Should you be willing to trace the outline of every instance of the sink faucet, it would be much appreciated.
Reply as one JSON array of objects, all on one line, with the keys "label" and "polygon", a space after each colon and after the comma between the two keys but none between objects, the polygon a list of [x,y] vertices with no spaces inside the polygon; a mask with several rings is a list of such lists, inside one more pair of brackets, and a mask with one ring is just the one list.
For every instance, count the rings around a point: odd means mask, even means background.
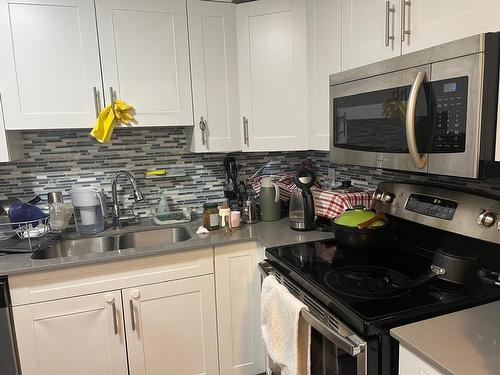
[{"label": "sink faucet", "polygon": [[118,178],[122,175],[126,177],[131,183],[134,190],[133,195],[134,193],[134,199],[136,202],[144,200],[144,197],[138,187],[135,179],[130,172],[125,170],[121,170],[114,174],[112,181],[112,197],[113,203],[112,216],[113,228],[117,229],[121,227],[120,209],[117,194],[117,189],[116,187]]}]

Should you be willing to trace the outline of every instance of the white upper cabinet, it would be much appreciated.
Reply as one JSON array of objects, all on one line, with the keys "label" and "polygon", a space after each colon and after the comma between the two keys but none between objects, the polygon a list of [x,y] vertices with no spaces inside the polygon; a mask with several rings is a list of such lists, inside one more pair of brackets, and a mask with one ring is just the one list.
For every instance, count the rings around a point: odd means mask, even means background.
[{"label": "white upper cabinet", "polygon": [[123,100],[135,107],[137,125],[146,126],[193,125],[193,121],[190,77],[186,4],[185,0],[96,0],[97,18],[101,53],[103,80],[105,89],[106,103],[110,102],[110,86],[114,91],[117,98]]},{"label": "white upper cabinet", "polygon": [[342,69],[346,70],[371,63],[400,55],[401,51],[401,25],[400,0],[342,0]]},{"label": "white upper cabinet", "polygon": [[341,0],[307,0],[307,21],[308,55],[309,97],[309,149],[328,151],[329,147],[330,112],[329,99],[329,75],[341,71],[341,35],[342,30],[341,19]]},{"label": "white upper cabinet", "polygon": [[218,375],[218,359],[214,275],[209,275],[189,278],[123,290],[129,366],[130,375],[163,374],[195,374]]},{"label": "white upper cabinet", "polygon": [[211,2],[198,0],[188,0],[188,10],[192,83],[195,125],[190,149],[195,152],[224,152],[241,150],[241,123],[239,119],[238,80],[235,4]]},{"label": "white upper cabinet", "polygon": [[94,87],[102,95],[101,76],[94,5],[93,1],[83,0],[5,0],[0,2],[0,48],[2,52],[0,60],[0,92],[2,98],[6,129],[15,129],[91,128],[96,120],[96,99],[94,95]]},{"label": "white upper cabinet", "polygon": [[1,100],[0,101],[0,163],[5,162],[9,162],[17,160],[22,158],[23,154],[22,143],[22,137],[20,132],[6,131],[4,124]]},{"label": "white upper cabinet", "polygon": [[404,11],[405,29],[411,33],[405,37],[402,46],[403,54],[433,46],[480,33],[500,30],[500,2],[489,0],[442,0],[438,1],[422,0],[411,0],[411,4],[407,4]]},{"label": "white upper cabinet", "polygon": [[306,4],[304,0],[259,0],[238,5],[236,9],[237,20],[238,54],[240,94],[240,124],[243,130],[243,151],[303,150],[308,148],[307,107]]},{"label": "white upper cabinet", "polygon": [[34,304],[13,307],[13,314],[21,369],[23,375],[81,375],[93,374],[124,375],[128,374],[121,296],[119,291],[108,292]]}]

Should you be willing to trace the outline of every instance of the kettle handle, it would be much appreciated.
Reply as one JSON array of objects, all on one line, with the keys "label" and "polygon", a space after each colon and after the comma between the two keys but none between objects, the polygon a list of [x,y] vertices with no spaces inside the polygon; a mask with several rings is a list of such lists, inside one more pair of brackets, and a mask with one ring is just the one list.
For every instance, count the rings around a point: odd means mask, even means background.
[{"label": "kettle handle", "polygon": [[280,196],[280,190],[279,186],[275,183],[273,181],[272,185],[274,186],[275,190],[275,198],[274,202],[277,203],[279,202]]}]

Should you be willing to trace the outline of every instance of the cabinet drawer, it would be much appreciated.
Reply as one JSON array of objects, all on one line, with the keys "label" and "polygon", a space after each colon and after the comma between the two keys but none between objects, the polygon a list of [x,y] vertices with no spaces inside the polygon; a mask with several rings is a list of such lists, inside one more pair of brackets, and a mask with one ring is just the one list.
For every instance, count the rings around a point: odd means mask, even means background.
[{"label": "cabinet drawer", "polygon": [[9,277],[10,292],[13,306],[19,305],[40,302],[111,290],[119,289],[206,274],[213,273],[213,248],[202,249],[155,256],[148,256],[138,259],[117,261],[88,266],[74,267],[58,270],[33,273]]}]

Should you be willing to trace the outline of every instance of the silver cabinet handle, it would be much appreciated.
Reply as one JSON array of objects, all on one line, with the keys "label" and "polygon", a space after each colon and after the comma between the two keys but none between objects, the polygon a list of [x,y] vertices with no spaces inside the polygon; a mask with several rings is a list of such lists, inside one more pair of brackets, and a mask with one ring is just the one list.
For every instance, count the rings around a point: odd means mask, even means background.
[{"label": "silver cabinet handle", "polygon": [[115,300],[114,296],[110,294],[111,295],[106,295],[105,299],[108,304],[111,304],[112,307],[113,323],[114,334],[117,335],[118,333],[117,313]]},{"label": "silver cabinet handle", "polygon": [[208,148],[206,137],[206,121],[205,121],[203,116],[201,116],[199,124],[199,127],[201,131],[201,135],[202,145],[207,146],[207,150]]},{"label": "silver cabinet handle", "polygon": [[[407,6],[410,11],[411,3],[412,5],[411,1],[405,0],[401,0],[401,13],[402,11],[401,20],[401,41],[405,41],[405,39],[406,35],[410,35],[411,34],[410,27],[410,12],[408,12],[408,17],[407,17],[406,8]],[[408,18],[408,22],[405,19]],[[408,24],[408,29],[406,26]],[[409,44],[409,40],[408,38],[408,42]]]},{"label": "silver cabinet handle", "polygon": [[130,296],[132,297],[129,301],[130,312],[131,316],[131,325],[132,331],[135,331],[136,329],[136,325],[134,309],[134,305],[133,301],[135,298],[135,300],[139,299],[140,295],[140,291],[136,289],[131,291]]},{"label": "silver cabinet handle", "polygon": [[391,13],[395,13],[395,6],[391,7],[390,5],[390,1],[388,0],[386,2],[386,10],[385,31],[385,46],[387,47],[389,46],[391,41],[395,39],[394,35],[390,35],[390,15]]},{"label": "silver cabinet handle", "polygon": [[249,146],[249,142],[248,125],[248,120],[246,116],[245,117],[244,115],[243,120],[244,143],[248,148]]},{"label": "silver cabinet handle", "polygon": [[134,308],[134,304],[132,299],[130,299],[129,302],[130,313],[131,321],[131,325],[132,331],[135,331],[136,329],[135,319]]},{"label": "silver cabinet handle", "polygon": [[101,111],[101,105],[99,91],[98,93],[97,87],[93,87],[93,92],[94,102],[95,108],[96,118],[98,118]]},{"label": "silver cabinet handle", "polygon": [[407,104],[406,119],[406,136],[408,148],[410,155],[410,157],[415,167],[419,169],[423,169],[427,162],[427,154],[421,155],[418,150],[415,132],[415,117],[418,95],[421,88],[426,77],[426,73],[422,71],[417,73],[415,80],[411,88]]}]

